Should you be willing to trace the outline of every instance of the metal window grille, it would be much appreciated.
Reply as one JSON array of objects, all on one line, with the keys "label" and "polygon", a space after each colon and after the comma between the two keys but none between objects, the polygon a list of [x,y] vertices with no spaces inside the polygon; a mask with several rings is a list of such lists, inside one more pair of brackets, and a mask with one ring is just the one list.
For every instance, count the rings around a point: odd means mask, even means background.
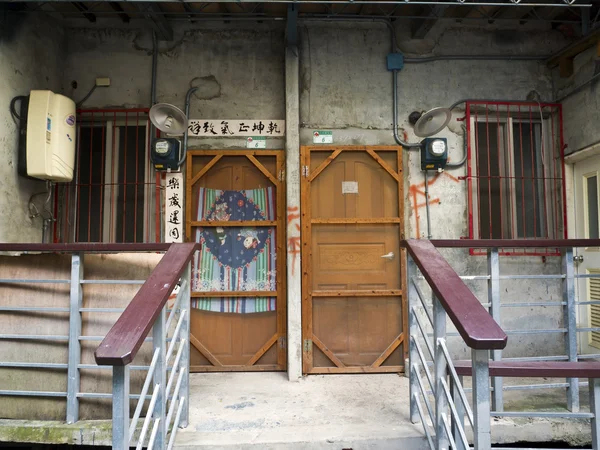
[{"label": "metal window grille", "polygon": [[[562,128],[562,112],[560,104],[496,102],[467,102],[465,119],[467,123],[469,215],[469,239],[557,239],[566,238],[565,186],[564,177],[564,150]],[[560,253],[555,249],[514,249],[504,248],[501,254],[556,255]],[[472,249],[471,254],[485,254],[477,249]]]},{"label": "metal window grille", "polygon": [[133,243],[161,241],[161,174],[155,171],[150,159],[150,135],[151,127],[148,117],[148,109],[104,109],[100,110],[78,110],[77,115],[76,156],[74,178],[71,183],[57,185],[55,191],[55,213],[54,242],[98,242]]}]

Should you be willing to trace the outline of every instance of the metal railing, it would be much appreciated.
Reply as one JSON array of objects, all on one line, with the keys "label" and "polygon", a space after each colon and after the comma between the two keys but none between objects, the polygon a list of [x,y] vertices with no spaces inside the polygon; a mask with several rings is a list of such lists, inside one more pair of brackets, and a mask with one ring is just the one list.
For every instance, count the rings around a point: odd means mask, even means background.
[{"label": "metal railing", "polygon": [[[574,361],[600,359],[600,353],[582,353],[578,345],[579,334],[600,331],[600,328],[577,325],[576,309],[583,305],[600,305],[600,301],[586,298],[582,300],[576,298],[575,285],[579,279],[600,278],[600,274],[575,274],[574,249],[579,247],[600,246],[600,241],[584,240],[529,240],[513,241],[486,240],[469,242],[459,241],[433,240],[432,244],[438,248],[464,248],[470,246],[485,249],[487,262],[487,273],[475,275],[464,274],[459,277],[469,283],[485,282],[487,286],[487,297],[482,298],[482,303],[508,336],[552,336],[561,335],[564,340],[564,352],[560,354],[537,354],[533,356],[518,356],[503,358],[502,350],[496,350],[491,353],[491,360],[496,361]],[[502,248],[535,248],[536,244],[542,248],[553,248],[560,255],[560,269],[555,273],[547,273],[511,274],[501,269]],[[526,385],[504,385],[502,377],[492,377],[492,407],[497,416],[501,416],[504,409],[504,391],[565,388],[568,411],[578,412],[580,408],[579,389],[588,385],[586,381],[579,386],[579,380],[571,378],[562,383],[550,382],[539,382]],[[560,295],[559,299],[542,299],[538,301],[507,301],[500,288],[500,283],[509,280],[526,280],[533,286],[535,282],[542,283],[547,287],[554,283],[554,290]],[[533,317],[551,309],[556,314],[562,316],[560,322],[543,328],[521,327],[505,324],[510,316],[502,311],[513,310],[522,310],[529,307],[528,316]],[[448,333],[449,338],[457,333]]]},{"label": "metal railing", "polygon": [[[499,249],[501,241],[479,241],[472,243],[461,241],[405,241],[408,252],[408,284],[410,340],[409,345],[410,394],[411,420],[416,423],[421,420],[431,449],[449,448],[470,449],[464,424],[464,416],[473,431],[473,443],[475,449],[488,449],[491,445],[491,416],[504,416],[588,418],[592,421],[592,446],[597,450],[600,431],[596,415],[600,408],[600,387],[597,379],[600,375],[600,363],[578,363],[576,333],[591,331],[587,328],[577,328],[575,317],[576,300],[574,286],[576,278],[573,262],[573,246],[600,246],[600,241],[571,241],[543,242],[562,249],[562,275],[500,275]],[[562,307],[564,324],[552,331],[565,335],[565,355],[557,355],[513,358],[502,360],[502,346],[494,344],[491,339],[498,334],[501,310],[499,283],[501,279],[561,280],[562,296],[561,301],[515,302],[506,304],[515,308],[523,305],[547,307],[551,305]],[[505,412],[502,392],[511,389],[531,389],[561,387],[566,388],[568,412],[515,411]],[[435,247],[464,247],[489,248],[487,258],[488,274],[459,277]],[[544,383],[529,385],[504,386],[502,375],[514,377],[558,377],[567,376],[566,383]],[[447,339],[458,335],[471,350],[471,361],[457,363],[453,363]],[[579,413],[579,378],[590,378],[590,413]],[[480,302],[460,278],[466,281],[486,280],[487,284],[488,302]],[[472,376],[472,404],[468,399],[468,389],[463,388],[463,375]],[[523,330],[510,330],[506,334],[544,333],[548,330]],[[536,246],[529,241],[511,241],[507,247]],[[447,332],[447,316],[451,319],[458,333]],[[423,279],[431,289],[431,297],[425,294]],[[474,339],[473,331],[480,332],[478,339]],[[589,358],[600,355],[585,355]],[[580,304],[590,304],[587,300]]]},{"label": "metal railing", "polygon": [[[489,350],[503,349],[508,338],[446,261],[430,242],[422,241],[405,241],[408,252],[407,273],[408,277],[409,323],[410,414],[412,423],[422,422],[431,449],[459,448],[470,448],[461,418],[465,412],[473,429],[473,440],[476,449],[491,448],[489,393]],[[467,399],[445,343],[447,318],[451,319],[466,344],[472,349],[474,398],[472,410]],[[418,268],[432,290],[432,305],[431,312],[424,294],[419,286]],[[419,340],[423,341],[433,363],[433,375],[429,364]],[[423,321],[422,316],[427,319],[429,327],[433,330],[433,343]],[[433,392],[433,406],[428,392]],[[447,382],[446,373],[450,374],[450,383]],[[427,386],[423,380],[423,372],[427,381]],[[425,403],[427,416],[422,408]],[[453,397],[459,400],[455,404]]]},{"label": "metal railing", "polygon": [[[197,244],[173,244],[138,293],[106,336],[94,354],[98,365],[108,365],[113,367],[113,418],[112,449],[125,450],[134,444],[137,449],[148,448],[169,449],[173,447],[178,427],[187,427],[189,412],[189,367],[190,291],[191,258],[197,248]],[[131,421],[129,408],[130,364],[149,332],[152,327],[153,358],[136,408]],[[153,389],[140,434],[136,436],[137,424],[146,402],[146,396],[151,384]],[[166,318],[168,298],[179,282],[180,287],[170,315]]]},{"label": "metal railing", "polygon": [[[44,334],[10,333],[0,334],[0,341],[43,341],[68,343],[68,359],[66,363],[46,362],[0,361],[0,368],[25,370],[34,369],[67,370],[67,391],[52,391],[8,389],[0,390],[0,395],[27,397],[62,397],[66,399],[66,423],[78,422],[80,399],[112,398],[113,448],[125,449],[131,446],[163,449],[172,448],[178,428],[187,426],[189,413],[189,372],[190,288],[191,258],[198,244],[106,244],[82,243],[78,244],[0,244],[0,252],[12,254],[71,253],[70,279],[30,278],[0,278],[0,286],[39,285],[69,285],[68,303],[63,306],[0,306],[0,313],[26,314],[31,313],[68,313],[68,334]],[[147,280],[86,279],[84,275],[85,253],[166,252]],[[126,308],[84,307],[83,287],[88,284],[121,285],[142,285]],[[81,392],[80,371],[84,369],[104,369],[113,369],[112,393]],[[84,313],[119,313],[120,317],[105,337],[82,335]],[[96,364],[82,364],[82,342],[102,341],[95,353]],[[143,342],[152,342],[152,358],[149,365],[131,365]],[[140,394],[130,394],[130,370],[147,371]],[[131,418],[129,408],[131,398],[139,400]],[[177,290],[172,306],[167,302]]]},{"label": "metal railing", "polygon": [[[103,254],[116,253],[163,252],[168,249],[170,244],[100,244],[92,243],[70,244],[0,244],[0,252],[15,254],[65,253],[71,255],[70,278],[61,279],[39,278],[0,278],[0,288],[9,286],[62,285],[69,285],[69,292],[65,299],[65,306],[14,306],[3,304],[0,308],[0,314],[43,314],[68,313],[68,334],[0,333],[0,342],[23,342],[28,341],[66,343],[68,347],[68,357],[66,362],[21,361],[0,361],[0,369],[38,370],[43,369],[66,371],[66,391],[21,389],[0,389],[0,396],[17,397],[66,398],[66,422],[70,424],[79,421],[79,404],[82,399],[112,398],[112,393],[84,392],[80,382],[80,370],[103,369],[100,365],[82,363],[82,342],[100,342],[105,336],[82,335],[83,323],[82,314],[87,313],[99,314],[123,312],[123,308],[84,307],[83,292],[85,285],[142,285],[145,280],[105,279],[85,279],[85,254],[94,253]],[[149,370],[145,364],[131,367],[135,370]],[[134,394],[131,398],[140,398]]]}]

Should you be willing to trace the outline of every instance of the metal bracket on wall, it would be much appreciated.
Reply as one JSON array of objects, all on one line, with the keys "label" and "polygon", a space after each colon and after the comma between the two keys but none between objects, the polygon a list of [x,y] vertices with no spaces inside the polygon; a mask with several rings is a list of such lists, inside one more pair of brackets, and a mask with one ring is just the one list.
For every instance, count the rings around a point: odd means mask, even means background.
[{"label": "metal bracket on wall", "polygon": [[302,167],[302,174],[304,177],[308,177],[309,175],[309,167],[305,165],[305,166]]}]

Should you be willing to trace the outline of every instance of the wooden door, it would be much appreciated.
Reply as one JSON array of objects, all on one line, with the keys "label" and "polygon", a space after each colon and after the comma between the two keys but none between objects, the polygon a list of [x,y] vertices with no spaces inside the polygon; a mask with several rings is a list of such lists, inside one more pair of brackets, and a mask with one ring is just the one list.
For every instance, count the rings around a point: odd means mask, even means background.
[{"label": "wooden door", "polygon": [[186,191],[186,240],[202,243],[202,250],[196,253],[192,267],[191,372],[230,371],[286,370],[285,337],[285,229],[283,169],[284,165],[283,152],[272,150],[256,151],[246,150],[224,151],[193,150],[188,152]]},{"label": "wooden door", "polygon": [[302,181],[302,200],[303,222],[302,229],[303,299],[303,371],[309,373],[399,372],[404,371],[406,316],[406,306],[403,300],[404,275],[403,256],[399,243],[403,236],[403,198],[402,149],[398,147],[319,147],[302,147],[303,174]]}]

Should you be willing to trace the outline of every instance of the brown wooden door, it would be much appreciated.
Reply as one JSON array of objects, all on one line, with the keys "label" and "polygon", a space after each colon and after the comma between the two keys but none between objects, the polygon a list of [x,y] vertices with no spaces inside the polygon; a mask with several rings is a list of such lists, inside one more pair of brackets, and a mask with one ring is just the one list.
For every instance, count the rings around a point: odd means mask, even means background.
[{"label": "brown wooden door", "polygon": [[406,350],[404,334],[406,313],[402,295],[404,282],[400,241],[403,236],[403,202],[402,149],[398,147],[333,147],[303,147],[302,209],[303,213],[302,243],[303,281],[303,329],[304,341],[303,368],[306,373],[403,372]]},{"label": "brown wooden door", "polygon": [[249,150],[219,151],[194,150],[188,152],[186,223],[186,234],[188,241],[202,242],[202,250],[197,253],[192,264],[191,372],[229,371],[286,370],[285,338],[285,266],[284,225],[285,189],[282,176],[284,165],[283,152],[274,150],[254,151]]}]

